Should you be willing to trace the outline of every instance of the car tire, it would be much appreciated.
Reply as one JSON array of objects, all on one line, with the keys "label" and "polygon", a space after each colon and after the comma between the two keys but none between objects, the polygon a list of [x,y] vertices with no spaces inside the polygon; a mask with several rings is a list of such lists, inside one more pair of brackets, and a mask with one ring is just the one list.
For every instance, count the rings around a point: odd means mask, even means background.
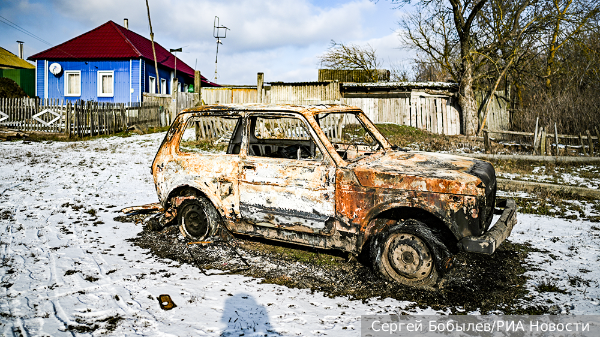
[{"label": "car tire", "polygon": [[178,207],[177,212],[178,223],[182,234],[189,239],[194,240],[202,240],[215,234],[218,227],[219,216],[217,211],[210,201],[205,197],[199,196],[195,198],[186,200]]},{"label": "car tire", "polygon": [[371,247],[370,251],[371,259],[374,269],[386,279],[390,281],[415,287],[427,288],[433,286],[437,283],[439,275],[436,266],[436,259],[432,244],[428,238],[432,237],[428,228],[421,222],[410,219],[397,224],[382,232],[376,235],[371,242]]}]

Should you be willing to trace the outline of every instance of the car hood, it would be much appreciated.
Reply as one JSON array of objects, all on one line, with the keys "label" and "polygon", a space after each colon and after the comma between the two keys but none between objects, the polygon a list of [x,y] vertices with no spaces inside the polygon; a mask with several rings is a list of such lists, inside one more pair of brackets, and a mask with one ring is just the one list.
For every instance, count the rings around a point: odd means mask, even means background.
[{"label": "car hood", "polygon": [[367,187],[396,189],[467,195],[484,195],[486,186],[477,175],[477,167],[485,166],[491,168],[494,184],[496,179],[491,164],[469,158],[454,155],[413,151],[409,152],[394,151],[378,156],[369,157],[352,165],[355,173],[361,185]]}]

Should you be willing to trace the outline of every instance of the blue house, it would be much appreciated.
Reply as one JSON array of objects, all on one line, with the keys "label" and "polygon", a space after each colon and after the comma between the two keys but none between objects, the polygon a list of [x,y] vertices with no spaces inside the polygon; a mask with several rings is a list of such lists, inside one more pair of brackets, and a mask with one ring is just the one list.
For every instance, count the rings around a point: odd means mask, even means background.
[{"label": "blue house", "polygon": [[[174,78],[178,79],[179,86],[178,91],[187,91],[194,82],[194,70],[157,43],[155,42],[156,57],[158,64],[158,77],[156,73],[151,41],[144,37],[111,21],[61,44],[27,58],[36,62],[36,95],[41,98],[49,98],[71,100],[88,100],[119,103],[142,102],[144,92],[151,93],[172,94]],[[202,76],[202,86],[218,86],[208,81]]]}]

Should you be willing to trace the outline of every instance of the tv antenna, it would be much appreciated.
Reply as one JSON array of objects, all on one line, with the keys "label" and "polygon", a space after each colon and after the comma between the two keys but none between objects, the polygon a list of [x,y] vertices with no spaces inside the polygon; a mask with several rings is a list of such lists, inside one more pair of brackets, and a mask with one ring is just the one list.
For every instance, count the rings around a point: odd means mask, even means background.
[{"label": "tv antenna", "polygon": [[217,66],[218,52],[219,44],[222,44],[221,38],[222,39],[226,38],[226,33],[229,28],[220,25],[219,18],[218,16],[215,16],[214,23],[213,31],[213,35],[216,39],[217,49],[216,47],[215,68],[215,76],[214,80],[216,84],[217,80]]}]

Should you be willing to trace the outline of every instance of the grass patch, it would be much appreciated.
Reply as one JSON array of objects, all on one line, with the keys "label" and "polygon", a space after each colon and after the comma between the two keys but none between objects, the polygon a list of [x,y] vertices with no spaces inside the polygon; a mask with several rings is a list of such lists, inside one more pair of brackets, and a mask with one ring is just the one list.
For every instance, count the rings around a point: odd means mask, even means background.
[{"label": "grass patch", "polygon": [[600,209],[598,209],[599,201],[575,195],[554,192],[543,189],[529,193],[528,197],[511,196],[510,198],[514,199],[517,205],[517,209],[520,213],[541,215],[573,220],[580,219],[585,219],[589,221],[596,222],[600,221],[600,216],[594,214],[594,212],[600,213]]},{"label": "grass patch", "polygon": [[552,292],[565,294],[568,292],[567,291],[558,287],[555,282],[554,282],[550,280],[546,280],[536,286],[536,290],[541,293],[542,292]]},{"label": "grass patch", "polygon": [[421,150],[436,151],[451,150],[452,146],[449,137],[437,134],[435,134],[409,126],[392,124],[377,124],[376,126],[385,137],[394,145],[402,147],[407,147],[417,145]]},{"label": "grass patch", "polygon": [[216,153],[219,152],[223,152],[223,153],[227,150],[228,144],[226,143],[222,143],[214,144],[214,140],[198,140],[196,141],[182,141],[180,144],[180,150],[184,152],[196,152],[203,151]]}]

